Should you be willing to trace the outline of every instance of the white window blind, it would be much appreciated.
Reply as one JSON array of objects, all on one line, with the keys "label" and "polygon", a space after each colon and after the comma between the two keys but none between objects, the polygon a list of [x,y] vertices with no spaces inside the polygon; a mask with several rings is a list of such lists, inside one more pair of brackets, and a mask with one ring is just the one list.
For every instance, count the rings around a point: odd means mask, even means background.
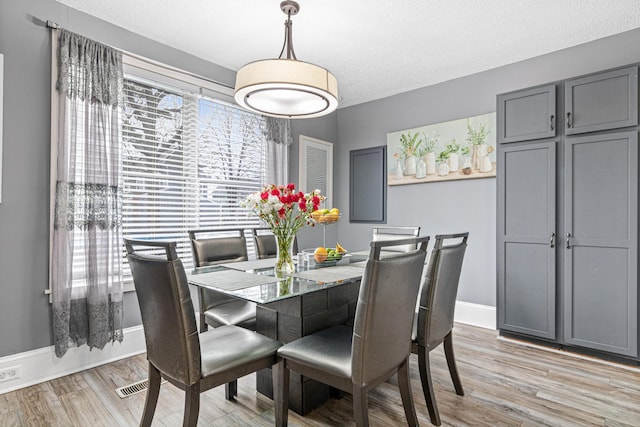
[{"label": "white window blind", "polygon": [[123,235],[128,238],[178,241],[178,254],[187,268],[193,264],[187,230],[201,228],[253,228],[261,223],[254,217],[250,217],[240,203],[250,193],[261,189],[266,172],[265,155],[264,118],[214,100],[137,81],[133,78],[125,79],[125,99],[123,124]]},{"label": "white window blind", "polygon": [[324,205],[329,208],[333,207],[332,196],[333,184],[332,180],[333,172],[333,144],[329,142],[302,135],[300,135],[299,142],[299,180],[302,191],[307,192],[319,189],[326,198]]}]

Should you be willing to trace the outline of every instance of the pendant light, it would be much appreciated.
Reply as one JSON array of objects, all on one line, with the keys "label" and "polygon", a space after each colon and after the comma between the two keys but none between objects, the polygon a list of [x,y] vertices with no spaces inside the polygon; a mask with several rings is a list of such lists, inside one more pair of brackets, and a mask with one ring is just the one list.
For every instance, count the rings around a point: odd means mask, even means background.
[{"label": "pendant light", "polygon": [[249,110],[268,116],[286,118],[308,118],[319,117],[333,112],[338,107],[338,98],[337,81],[334,75],[324,68],[310,63],[297,60],[293,47],[292,36],[292,25],[291,16],[297,14],[300,9],[299,4],[294,1],[283,1],[280,5],[281,10],[286,14],[284,45],[278,58],[251,62],[243,67],[237,72],[234,98],[239,105]]}]

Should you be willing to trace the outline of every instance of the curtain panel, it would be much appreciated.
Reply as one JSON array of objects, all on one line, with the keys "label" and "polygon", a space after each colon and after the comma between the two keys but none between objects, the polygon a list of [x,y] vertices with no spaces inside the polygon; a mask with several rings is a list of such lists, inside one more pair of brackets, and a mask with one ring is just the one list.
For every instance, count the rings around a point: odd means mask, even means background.
[{"label": "curtain panel", "polygon": [[289,165],[289,147],[293,142],[290,119],[266,117],[265,136],[267,142],[266,165],[267,163],[266,184],[286,185],[289,181],[288,173]]},{"label": "curtain panel", "polygon": [[57,357],[63,357],[71,343],[78,345],[86,344],[91,348],[102,348],[109,342],[122,341],[123,309],[121,211],[122,191],[120,181],[121,112],[123,84],[122,55],[119,51],[63,29],[57,31],[57,75],[56,89],[52,94],[57,100],[57,134],[57,158],[52,158],[54,202],[51,260],[51,279],[52,316],[55,350]]}]

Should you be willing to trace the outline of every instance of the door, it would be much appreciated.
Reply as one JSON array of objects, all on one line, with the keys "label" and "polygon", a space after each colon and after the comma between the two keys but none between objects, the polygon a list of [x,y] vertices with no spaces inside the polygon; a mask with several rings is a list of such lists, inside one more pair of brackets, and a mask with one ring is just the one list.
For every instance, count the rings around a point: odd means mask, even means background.
[{"label": "door", "polygon": [[565,122],[567,135],[632,126],[638,125],[638,66],[622,69],[566,81],[565,86]]},{"label": "door", "polygon": [[498,329],[521,333],[552,340],[556,338],[556,285],[555,272],[556,180],[556,141],[499,146],[498,191],[497,259],[498,263]]},{"label": "door", "polygon": [[553,138],[556,134],[556,85],[547,86],[499,95],[497,108],[498,142],[503,143],[545,138]]},{"label": "door", "polygon": [[630,356],[637,356],[637,198],[638,190],[637,175],[638,155],[637,148],[638,136],[637,131],[574,138],[565,140],[565,229],[567,233],[564,240],[565,262],[564,277],[564,343]]}]

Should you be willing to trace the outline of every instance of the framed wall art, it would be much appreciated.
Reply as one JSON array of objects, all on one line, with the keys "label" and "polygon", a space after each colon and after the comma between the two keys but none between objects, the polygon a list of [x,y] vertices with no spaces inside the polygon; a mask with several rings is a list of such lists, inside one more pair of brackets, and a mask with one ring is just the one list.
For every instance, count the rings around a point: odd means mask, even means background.
[{"label": "framed wall art", "polygon": [[496,145],[496,113],[491,113],[404,130],[387,133],[387,185],[399,185],[496,177],[495,151]]}]

